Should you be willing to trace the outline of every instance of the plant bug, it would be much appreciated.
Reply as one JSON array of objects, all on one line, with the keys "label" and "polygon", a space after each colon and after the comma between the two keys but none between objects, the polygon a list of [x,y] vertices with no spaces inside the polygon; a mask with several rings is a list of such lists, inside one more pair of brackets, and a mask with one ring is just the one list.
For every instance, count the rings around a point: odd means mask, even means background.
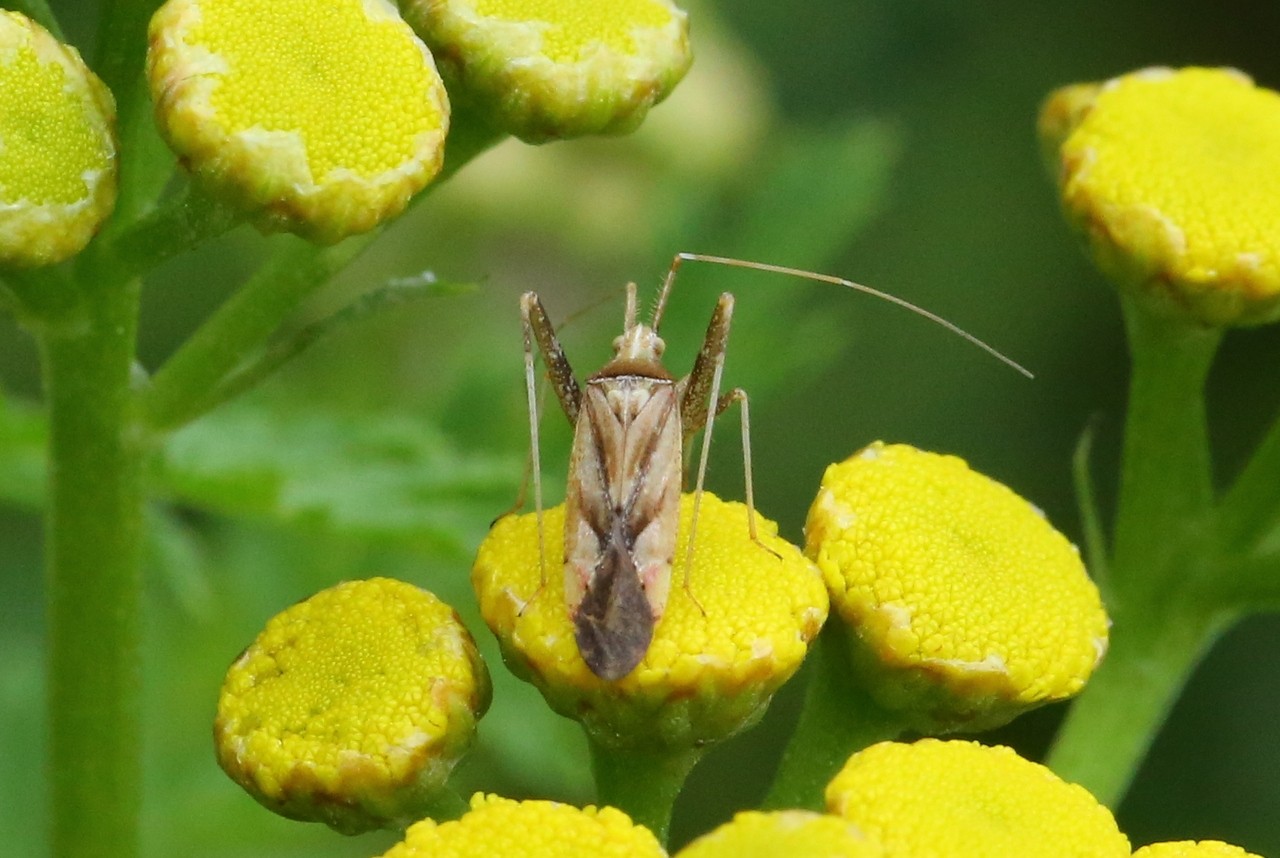
[{"label": "plant bug", "polygon": [[744,479],[750,536],[757,544],[751,474],[748,397],[740,387],[721,394],[722,373],[734,302],[730,292],[720,295],[691,372],[677,381],[660,361],[665,345],[658,332],[678,269],[686,261],[729,265],[841,285],[893,302],[951,330],[1029,377],[1027,370],[949,321],[893,295],[837,277],[775,265],[682,252],[672,259],[649,324],[638,321],[635,283],[627,285],[623,332],[613,343],[614,357],[579,385],[538,294],[528,291],[521,299],[532,465],[542,581],[546,583],[534,348],[542,353],[555,394],[574,431],[565,504],[564,591],[579,650],[590,671],[611,682],[629,674],[645,655],[668,600],[683,484],[685,440],[705,429],[699,457],[685,569],[687,582],[714,418],[736,402],[740,405],[744,460]]}]

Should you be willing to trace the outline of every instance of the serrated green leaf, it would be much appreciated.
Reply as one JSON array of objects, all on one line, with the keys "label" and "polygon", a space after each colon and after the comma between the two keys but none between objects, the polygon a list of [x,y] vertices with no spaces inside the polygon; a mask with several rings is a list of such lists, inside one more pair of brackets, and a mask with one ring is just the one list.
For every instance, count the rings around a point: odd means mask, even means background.
[{"label": "serrated green leaf", "polygon": [[521,463],[512,457],[465,452],[424,422],[402,415],[353,416],[314,411],[282,411],[245,402],[220,409],[173,435],[153,471],[155,486],[176,500],[219,512],[332,529],[337,532],[429,542],[470,552],[494,517],[510,504],[520,477]]}]

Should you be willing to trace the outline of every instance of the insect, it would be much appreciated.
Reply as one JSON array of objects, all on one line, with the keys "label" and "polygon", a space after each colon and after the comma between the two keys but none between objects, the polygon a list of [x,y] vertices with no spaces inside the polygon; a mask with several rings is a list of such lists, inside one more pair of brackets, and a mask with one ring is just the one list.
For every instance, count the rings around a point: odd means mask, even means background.
[{"label": "insect", "polygon": [[608,681],[627,676],[644,657],[668,600],[683,486],[685,441],[705,428],[698,464],[686,561],[691,559],[714,419],[736,402],[740,405],[749,534],[766,551],[756,534],[751,474],[748,397],[740,387],[721,394],[722,373],[734,304],[732,293],[720,295],[692,369],[677,381],[661,363],[665,345],[658,331],[681,263],[695,261],[747,268],[842,285],[903,306],[951,330],[1030,377],[1028,371],[949,321],[893,295],[837,277],[769,264],[682,252],[673,258],[648,325],[638,320],[635,283],[627,285],[623,332],[613,343],[614,357],[579,385],[538,294],[528,291],[521,299],[535,502],[543,587],[546,581],[534,353],[535,346],[542,354],[555,395],[574,429],[566,498],[563,565],[565,597],[581,656],[594,674]]}]

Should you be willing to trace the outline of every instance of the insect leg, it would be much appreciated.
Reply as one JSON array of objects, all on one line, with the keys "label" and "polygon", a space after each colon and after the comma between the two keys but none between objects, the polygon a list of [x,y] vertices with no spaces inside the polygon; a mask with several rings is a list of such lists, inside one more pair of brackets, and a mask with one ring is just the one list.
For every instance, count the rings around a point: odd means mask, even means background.
[{"label": "insect leg", "polygon": [[534,366],[534,344],[542,354],[552,383],[563,410],[572,424],[576,422],[581,399],[581,391],[544,308],[536,293],[528,292],[521,297],[521,312],[524,341],[524,358],[527,402],[529,414],[531,456],[539,550],[540,586],[528,601],[534,601],[546,585],[545,552],[538,416],[539,411],[536,390]]}]

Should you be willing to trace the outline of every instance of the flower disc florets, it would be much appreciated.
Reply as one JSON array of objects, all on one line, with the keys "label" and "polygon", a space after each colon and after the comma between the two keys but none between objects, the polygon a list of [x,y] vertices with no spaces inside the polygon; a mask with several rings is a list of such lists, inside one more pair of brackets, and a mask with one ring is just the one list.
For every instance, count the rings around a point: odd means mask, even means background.
[{"label": "flower disc florets", "polygon": [[472,741],[477,721],[489,705],[489,678],[471,639],[451,608],[426,591],[389,578],[342,583],[277,614],[229,669],[223,684],[214,731],[219,762],[226,772],[263,805],[289,818],[324,822],[347,834],[420,818]]},{"label": "flower disc florets", "polygon": [[1022,759],[1011,748],[983,746],[975,742],[926,739],[910,744],[884,741],[853,755],[825,791],[828,810],[851,821],[884,847],[886,855],[917,856],[1006,856],[1022,858],[1129,858],[1129,844],[1109,811],[1082,787],[1062,781],[1044,766]]},{"label": "flower disc florets", "polygon": [[1280,93],[1256,86],[1246,75],[1232,69],[1186,68],[1178,71],[1158,68],[1139,71],[1100,84],[1069,86],[1053,94],[1043,107],[1040,124],[1069,219],[1083,231],[1097,263],[1113,280],[1157,309],[1208,325],[1257,324],[1280,316]]},{"label": "flower disc florets", "polygon": [[749,538],[746,507],[704,492],[687,589],[684,571],[693,496],[684,495],[669,599],[645,657],[634,671],[616,683],[600,679],[589,670],[578,650],[564,595],[563,506],[544,511],[545,557],[540,558],[536,513],[500,518],[479,549],[472,577],[485,621],[495,633],[511,669],[537,686],[554,710],[580,721],[596,741],[606,745],[690,748],[727,737],[758,719],[775,690],[796,671],[826,617],[828,601],[818,572],[796,547],[777,536],[775,524],[757,516],[760,545]]},{"label": "flower disc florets", "polygon": [[17,12],[0,10],[0,266],[43,266],[61,261],[81,251],[113,210],[116,194],[115,106],[110,92],[85,65],[76,49],[60,43],[37,24]]},{"label": "flower disc florets", "polygon": [[732,820],[694,841],[676,854],[675,858],[783,858],[787,856],[811,856],[823,858],[881,858],[887,854],[877,843],[867,838],[856,825],[841,817],[798,810],[767,812],[739,812]]},{"label": "flower disc florets", "polygon": [[823,572],[837,614],[849,639],[854,665],[875,699],[922,732],[986,729],[1003,723],[1030,707],[1077,694],[1107,650],[1108,623],[1097,590],[1088,577],[1075,547],[1051,526],[1040,511],[1006,487],[969,469],[962,459],[919,451],[909,446],[875,443],[856,455],[827,469],[806,523],[806,550]]},{"label": "flower disc florets", "polygon": [[369,229],[402,211],[410,197],[434,178],[441,165],[449,115],[448,100],[430,54],[387,0],[170,0],[152,17],[147,69],[160,130],[185,165],[212,191],[249,214],[265,230],[289,230],[327,244]]},{"label": "flower disc florets", "polygon": [[650,107],[665,98],[684,75],[691,62],[686,15],[669,0],[400,0],[405,16],[435,53],[454,97],[472,104],[493,126],[531,143],[589,134],[629,132],[641,122]]},{"label": "flower disc florets", "polygon": [[484,855],[499,858],[665,858],[666,852],[651,832],[633,822],[622,812],[614,808],[576,807],[552,801],[516,801],[492,795],[477,794],[472,798],[470,811],[457,820],[440,823],[424,820],[409,827],[404,840],[385,853],[381,858],[479,858]]}]

